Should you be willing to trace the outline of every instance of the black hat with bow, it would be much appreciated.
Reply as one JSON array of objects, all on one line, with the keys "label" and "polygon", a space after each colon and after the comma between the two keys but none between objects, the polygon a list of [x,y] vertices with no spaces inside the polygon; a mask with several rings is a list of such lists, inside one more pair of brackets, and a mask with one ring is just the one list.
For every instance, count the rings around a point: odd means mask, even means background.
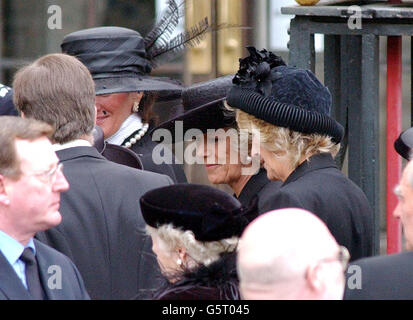
[{"label": "black hat with bow", "polygon": [[258,213],[257,206],[257,198],[254,198],[248,208],[242,206],[240,202],[233,196],[221,190],[210,186],[193,184],[177,184],[155,189],[144,194],[140,199],[141,208],[144,220],[151,227],[157,228],[163,225],[171,224],[176,228],[186,231],[188,230],[193,232],[195,237],[198,241],[217,241],[235,236],[239,237],[249,222],[256,218]]},{"label": "black hat with bow", "polygon": [[315,133],[330,136],[335,143],[339,143],[343,137],[344,131],[343,127],[330,116],[332,99],[329,90],[316,77],[311,71],[285,65],[281,58],[266,50],[259,51],[252,47],[247,47],[250,56],[240,60],[240,68],[233,80],[234,85],[227,97],[227,103],[232,107],[237,108],[260,119],[277,126],[283,127],[306,134]]}]

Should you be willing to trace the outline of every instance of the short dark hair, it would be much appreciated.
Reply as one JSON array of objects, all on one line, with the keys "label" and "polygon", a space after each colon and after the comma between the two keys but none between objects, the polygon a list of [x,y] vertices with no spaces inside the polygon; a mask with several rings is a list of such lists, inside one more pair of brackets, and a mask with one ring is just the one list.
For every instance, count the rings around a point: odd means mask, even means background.
[{"label": "short dark hair", "polygon": [[25,117],[41,120],[55,127],[55,132],[52,138],[55,143],[65,143],[86,135],[90,135],[95,125],[95,91],[94,82],[88,69],[76,58],[65,54],[49,54],[38,59],[34,62],[18,71],[15,76],[13,84],[14,96],[14,102],[18,110],[24,113]]},{"label": "short dark hair", "polygon": [[42,137],[46,137],[50,139],[54,131],[51,126],[43,122],[31,119],[27,119],[13,116],[1,116],[0,119],[0,174],[16,179],[21,175],[20,166],[20,162],[17,155],[15,144],[16,139],[30,140],[31,141]]}]

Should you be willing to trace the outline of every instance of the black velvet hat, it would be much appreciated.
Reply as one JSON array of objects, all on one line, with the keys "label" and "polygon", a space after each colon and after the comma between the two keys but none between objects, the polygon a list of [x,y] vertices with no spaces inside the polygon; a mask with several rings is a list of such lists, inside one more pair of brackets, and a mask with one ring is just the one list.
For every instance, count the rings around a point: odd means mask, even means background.
[{"label": "black velvet hat", "polygon": [[316,77],[311,71],[285,65],[281,58],[266,50],[258,51],[253,47],[247,47],[250,56],[240,60],[240,68],[233,80],[234,85],[228,94],[227,103],[231,106],[239,109],[269,123],[306,134],[315,133],[330,136],[335,143],[339,143],[343,137],[344,129],[340,124],[330,117],[332,99],[329,90]]},{"label": "black velvet hat", "polygon": [[409,128],[401,133],[394,143],[394,147],[397,153],[405,159],[408,160],[412,159],[411,158],[411,153],[413,146],[413,128]]},{"label": "black velvet hat", "polygon": [[155,189],[144,194],[140,199],[141,209],[145,222],[150,226],[155,228],[167,224],[171,224],[175,227],[185,231],[189,230],[193,232],[197,240],[202,241],[217,241],[235,236],[239,237],[244,229],[258,214],[256,197],[252,202],[249,208],[244,208],[237,199],[226,192],[210,186],[193,184],[177,184]]},{"label": "black velvet hat", "polygon": [[225,108],[224,103],[227,93],[231,88],[233,75],[230,75],[203,82],[194,84],[182,90],[182,101],[184,113],[163,123],[153,130],[151,134],[158,129],[166,129],[171,132],[174,142],[179,142],[181,136],[175,136],[175,121],[183,121],[183,134],[190,129],[200,129],[204,134],[209,129],[216,129],[234,126],[236,124],[235,117],[235,112],[230,111]]}]

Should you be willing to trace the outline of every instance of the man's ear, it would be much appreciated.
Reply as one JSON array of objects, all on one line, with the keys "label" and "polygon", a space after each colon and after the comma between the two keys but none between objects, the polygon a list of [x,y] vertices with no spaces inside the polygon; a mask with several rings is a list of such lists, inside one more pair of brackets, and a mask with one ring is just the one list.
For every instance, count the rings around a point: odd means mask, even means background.
[{"label": "man's ear", "polygon": [[324,277],[322,264],[313,264],[308,267],[306,277],[307,283],[311,290],[318,292],[322,292],[325,288],[325,281]]},{"label": "man's ear", "polygon": [[25,118],[25,115],[23,111],[20,111],[20,116],[23,118]]},{"label": "man's ear", "polygon": [[8,206],[10,203],[10,201],[5,184],[5,177],[2,175],[0,175],[0,205]]}]

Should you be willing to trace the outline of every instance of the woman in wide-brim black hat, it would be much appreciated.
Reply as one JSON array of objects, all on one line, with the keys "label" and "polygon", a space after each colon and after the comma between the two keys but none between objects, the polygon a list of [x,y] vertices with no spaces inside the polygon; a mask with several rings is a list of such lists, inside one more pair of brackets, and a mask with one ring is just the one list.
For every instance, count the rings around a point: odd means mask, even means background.
[{"label": "woman in wide-brim black hat", "polygon": [[[244,229],[257,215],[257,202],[253,201],[250,206],[242,206],[239,201],[227,193],[210,186],[191,184],[177,184],[152,190],[141,197],[140,202],[144,219],[147,225],[147,231],[151,236],[154,250],[163,275],[167,282],[147,298],[166,300],[240,300],[235,260],[239,238]],[[142,299],[144,295],[137,296]]]},{"label": "woman in wide-brim black hat", "polygon": [[331,104],[331,96],[329,91],[316,77],[311,71],[280,64],[276,56],[270,52],[249,47],[250,56],[240,60],[240,68],[233,80],[234,84],[227,97],[227,104],[236,109],[239,127],[251,130],[259,138],[252,140],[260,142],[253,145],[253,154],[259,153],[264,162],[269,179],[279,179],[284,182],[278,193],[264,205],[266,211],[288,207],[299,207],[313,212],[325,222],[339,243],[349,249],[352,259],[373,255],[373,213],[366,197],[362,190],[338,170],[334,158],[338,151],[343,134],[343,127],[330,116]]},{"label": "woman in wide-brim black hat", "polygon": [[[178,81],[164,77],[154,77],[150,75],[152,69],[162,62],[161,57],[175,54],[176,50],[185,46],[208,30],[208,24],[207,19],[184,37],[177,37],[168,42],[170,34],[175,28],[181,15],[182,7],[170,0],[168,9],[160,21],[144,39],[139,32],[130,29],[118,27],[101,27],[82,30],[66,35],[61,45],[62,52],[75,56],[88,67],[95,82],[96,89],[97,125],[102,128],[105,140],[111,144],[120,145],[130,149],[140,156],[144,169],[169,175],[175,182],[187,182],[182,166],[171,163],[162,163],[161,155],[153,151],[156,145],[147,133],[156,125],[156,118],[153,108],[155,102],[175,100],[180,98],[182,87]],[[163,155],[165,159],[175,159],[172,155]],[[164,152],[171,152],[164,148]]]},{"label": "woman in wide-brim black hat", "polygon": [[[162,124],[150,133],[154,136],[158,129],[165,129],[171,133],[172,141],[178,142],[184,139],[195,139],[198,162],[205,164],[208,181],[213,184],[227,184],[233,190],[234,194],[243,205],[247,205],[256,194],[259,198],[258,204],[261,212],[262,205],[267,199],[272,197],[281,185],[281,181],[269,181],[265,169],[262,169],[258,158],[255,164],[249,155],[251,150],[251,141],[250,136],[243,136],[238,127],[235,118],[235,112],[225,108],[225,100],[228,92],[232,85],[233,75],[229,75],[192,85],[182,90],[183,114]],[[182,137],[175,134],[179,121],[182,126]],[[242,143],[246,144],[242,150]]]}]

